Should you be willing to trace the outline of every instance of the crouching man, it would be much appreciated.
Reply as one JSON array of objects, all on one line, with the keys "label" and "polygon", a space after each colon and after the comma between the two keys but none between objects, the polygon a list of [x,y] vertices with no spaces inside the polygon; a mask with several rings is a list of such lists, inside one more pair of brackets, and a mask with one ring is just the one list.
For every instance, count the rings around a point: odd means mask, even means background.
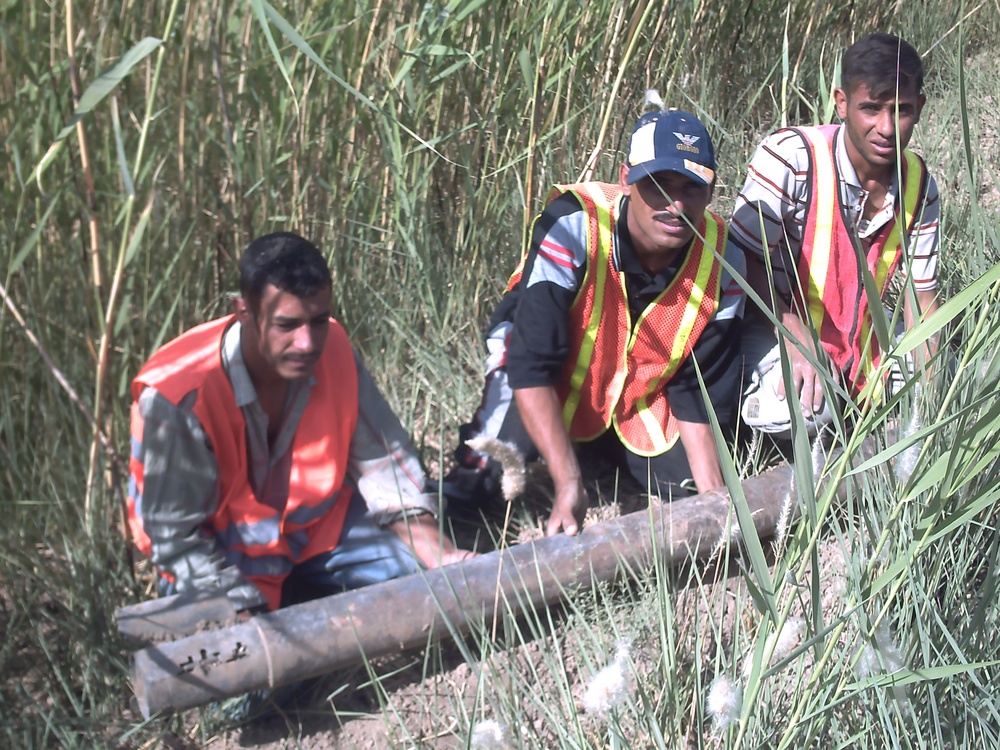
[{"label": "crouching man", "polygon": [[[730,243],[746,253],[748,280],[782,326],[761,320],[746,327],[744,347],[753,384],[741,412],[752,428],[784,437],[791,435],[791,412],[785,388],[795,388],[807,430],[813,434],[832,421],[835,412],[824,384],[840,380],[849,396],[861,403],[863,392],[877,396],[884,384],[871,381],[888,341],[878,341],[873,317],[888,307],[887,325],[896,306],[903,309],[897,337],[936,310],[940,207],[937,186],[920,157],[907,149],[927,99],[922,92],[924,68],[916,49],[898,37],[877,33],[864,37],[844,52],[840,86],[833,94],[841,124],[780,129],[764,140],[754,155],[730,224]],[[792,382],[783,383],[777,332],[788,331],[786,346]],[[913,366],[894,362],[887,387],[897,390]],[[935,342],[916,351],[918,364],[926,365],[937,348]],[[772,298],[767,259],[770,263],[776,295]],[[875,283],[866,288],[865,275]]]},{"label": "crouching man", "polygon": [[264,236],[249,244],[240,264],[240,294],[233,314],[195,327],[156,351],[133,381],[129,507],[131,528],[138,547],[161,573],[160,594],[224,588],[237,610],[269,609],[378,582],[464,559],[474,554],[457,548],[438,531],[436,497],[424,493],[424,475],[411,442],[353,349],[341,325],[331,318],[331,273],[318,249],[291,232]]},{"label": "crouching man", "polygon": [[740,275],[745,269],[742,251],[726,243],[726,224],[708,209],[715,183],[715,152],[706,128],[694,115],[672,109],[646,113],[633,129],[627,161],[621,165],[616,184],[594,182],[557,186],[533,228],[530,245],[492,319],[486,340],[488,352],[484,398],[471,423],[461,427],[457,466],[444,485],[451,498],[481,503],[496,492],[497,455],[471,448],[465,440],[484,437],[515,445],[524,458],[544,457],[556,490],[546,534],[576,534],[589,504],[580,468],[596,456],[614,463],[660,497],[671,498],[725,486],[709,416],[712,407],[723,425],[735,417],[740,385],[738,332],[745,298],[729,269]]}]

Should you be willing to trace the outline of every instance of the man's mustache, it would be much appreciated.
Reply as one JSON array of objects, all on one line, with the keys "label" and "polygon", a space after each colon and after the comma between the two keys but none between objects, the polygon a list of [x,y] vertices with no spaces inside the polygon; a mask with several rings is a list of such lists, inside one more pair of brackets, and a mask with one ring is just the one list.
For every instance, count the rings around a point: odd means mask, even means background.
[{"label": "man's mustache", "polygon": [[657,221],[666,222],[682,222],[695,227],[695,222],[691,216],[685,213],[678,214],[668,211],[662,211],[653,213],[653,219]]}]

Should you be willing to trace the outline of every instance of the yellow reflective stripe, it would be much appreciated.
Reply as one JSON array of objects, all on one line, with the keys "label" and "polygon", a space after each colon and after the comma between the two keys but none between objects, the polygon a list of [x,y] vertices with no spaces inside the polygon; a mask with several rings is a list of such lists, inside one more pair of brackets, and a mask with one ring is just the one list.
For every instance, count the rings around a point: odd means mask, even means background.
[{"label": "yellow reflective stripe", "polygon": [[653,449],[650,453],[651,456],[660,455],[668,450],[670,446],[666,440],[663,429],[644,401],[638,403],[637,412],[652,443]]},{"label": "yellow reflective stripe", "polygon": [[[713,216],[707,211],[705,213],[706,225],[703,245],[699,239],[693,243],[689,253],[701,250],[695,281],[683,315],[682,320],[672,346],[670,359],[667,366],[658,378],[651,379],[643,396],[638,400],[636,408],[654,447],[654,452],[650,455],[658,455],[669,449],[662,427],[649,409],[648,402],[651,396],[662,387],[663,382],[675,373],[683,359],[685,348],[700,312],[715,260],[714,249],[721,247],[719,243],[719,227]],[[636,332],[640,329],[649,310],[670,290],[669,286],[643,313],[635,327]],[[635,340],[634,335],[629,345],[630,351]],[[721,272],[717,283],[721,284]],[[717,293],[712,296],[718,297]]]},{"label": "yellow reflective stripe", "polygon": [[[884,291],[889,272],[894,262],[901,243],[901,237],[907,236],[919,205],[922,179],[922,168],[918,157],[913,152],[905,151],[906,170],[902,201],[902,215],[897,216],[884,245],[874,275],[876,286],[880,293]],[[869,378],[875,369],[871,355],[872,348],[869,339],[871,324],[871,310],[862,322],[860,341],[863,343],[863,360],[859,370]]]},{"label": "yellow reflective stripe", "polygon": [[[600,189],[596,192],[591,189],[589,183],[581,186],[581,192],[585,192],[596,208],[598,233],[597,240],[597,252],[587,273],[595,273],[595,289],[593,306],[581,344],[580,351],[569,382],[569,390],[563,410],[564,425],[569,429],[581,399],[582,387],[587,373],[591,365],[602,314],[612,241],[613,226],[611,218],[611,206],[607,201]],[[588,228],[588,259],[595,238],[589,236]],[[585,277],[584,286],[588,283]]]},{"label": "yellow reflective stripe", "polygon": [[821,331],[825,316],[824,296],[831,254],[837,186],[837,180],[830,147],[822,133],[812,128],[805,128],[800,131],[811,143],[811,153],[813,157],[813,172],[812,199],[815,203],[815,215],[814,234],[812,238],[812,254],[809,261],[809,273],[807,295],[808,311],[816,331]]},{"label": "yellow reflective stripe", "polygon": [[907,237],[919,204],[922,178],[922,168],[918,157],[907,150],[904,154],[906,161],[905,187],[903,192],[902,207],[903,211],[902,216],[898,216],[887,240],[876,275],[877,286],[880,291],[884,289],[889,270],[892,265],[901,242],[902,232],[907,232]]}]

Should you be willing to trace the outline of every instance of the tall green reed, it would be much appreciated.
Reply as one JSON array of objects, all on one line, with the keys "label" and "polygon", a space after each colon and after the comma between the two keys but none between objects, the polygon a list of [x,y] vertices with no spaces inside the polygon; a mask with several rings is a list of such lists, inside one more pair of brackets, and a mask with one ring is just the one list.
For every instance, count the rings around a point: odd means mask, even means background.
[{"label": "tall green reed", "polygon": [[[4,671],[24,679],[1,690],[7,735],[15,745],[108,745],[127,731],[119,718],[126,694],[122,645],[112,637],[108,605],[148,594],[148,574],[134,581],[121,527],[129,379],[155,347],[195,323],[226,311],[240,250],[253,235],[291,228],[315,240],[331,260],[340,314],[403,418],[429,450],[444,452],[478,396],[481,327],[522,250],[527,225],[553,182],[612,177],[646,87],[658,87],[668,103],[696,111],[710,123],[721,159],[717,205],[724,211],[739,185],[750,150],[764,129],[826,113],[836,51],[861,32],[878,27],[901,31],[930,53],[932,106],[918,141],[945,189],[944,288],[951,297],[997,262],[993,161],[975,147],[989,140],[989,64],[976,62],[997,36],[989,3],[864,4],[822,10],[803,0],[771,4],[682,2],[663,10],[649,2],[526,4],[455,0],[451,3],[236,3],[218,0],[124,6],[102,0],[47,5],[30,0],[0,5],[0,133],[4,133],[0,253],[7,306],[0,313],[0,510],[3,514],[0,614],[11,636],[2,651]],[[885,569],[857,553],[857,607],[866,607],[866,633],[879,618],[916,626],[912,649],[928,663],[953,667],[994,657],[967,624],[988,627],[994,615],[947,580],[941,549],[973,571],[974,592],[993,591],[995,568],[973,554],[977,543],[991,550],[992,454],[964,448],[955,435],[988,435],[992,417],[988,376],[996,336],[988,314],[996,299],[983,289],[974,297],[981,317],[956,318],[958,352],[968,355],[944,410],[930,416],[919,438],[932,482],[899,505],[895,483],[856,471],[854,499],[843,519],[822,492],[807,501],[806,519],[767,587],[763,557],[747,558],[765,599],[752,633],[763,665],[765,636],[781,622],[786,574],[802,575],[829,523],[844,540],[878,538],[887,528],[912,530],[906,542],[887,535]],[[850,665],[830,656],[836,691],[813,678],[795,708],[805,737],[829,731],[838,700],[862,689],[848,678]],[[705,677],[670,672],[668,694],[646,696],[657,720],[699,708]],[[763,666],[757,673],[764,709],[744,718],[747,736],[766,736],[786,702]],[[657,596],[665,660],[685,638],[700,639],[698,627],[679,633],[668,585]],[[921,689],[978,692],[976,673],[956,671]],[[810,648],[821,658],[844,614],[816,626]],[[935,619],[935,585],[965,620]],[[598,624],[581,624],[579,637],[605,642]],[[991,717],[980,690],[969,704],[986,711],[972,738]],[[137,730],[134,738],[163,730],[163,723]],[[674,730],[692,732],[693,724],[671,719]],[[531,702],[531,678],[516,683]]]}]

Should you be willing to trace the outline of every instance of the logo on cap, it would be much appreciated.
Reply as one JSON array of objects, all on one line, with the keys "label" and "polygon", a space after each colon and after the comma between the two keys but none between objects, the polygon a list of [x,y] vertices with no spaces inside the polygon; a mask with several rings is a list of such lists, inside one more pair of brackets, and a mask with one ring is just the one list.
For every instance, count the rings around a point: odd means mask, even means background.
[{"label": "logo on cap", "polygon": [[673,134],[681,143],[676,145],[676,149],[696,154],[700,153],[700,149],[694,146],[695,143],[700,140],[700,136],[690,134],[680,133],[675,131]]}]

